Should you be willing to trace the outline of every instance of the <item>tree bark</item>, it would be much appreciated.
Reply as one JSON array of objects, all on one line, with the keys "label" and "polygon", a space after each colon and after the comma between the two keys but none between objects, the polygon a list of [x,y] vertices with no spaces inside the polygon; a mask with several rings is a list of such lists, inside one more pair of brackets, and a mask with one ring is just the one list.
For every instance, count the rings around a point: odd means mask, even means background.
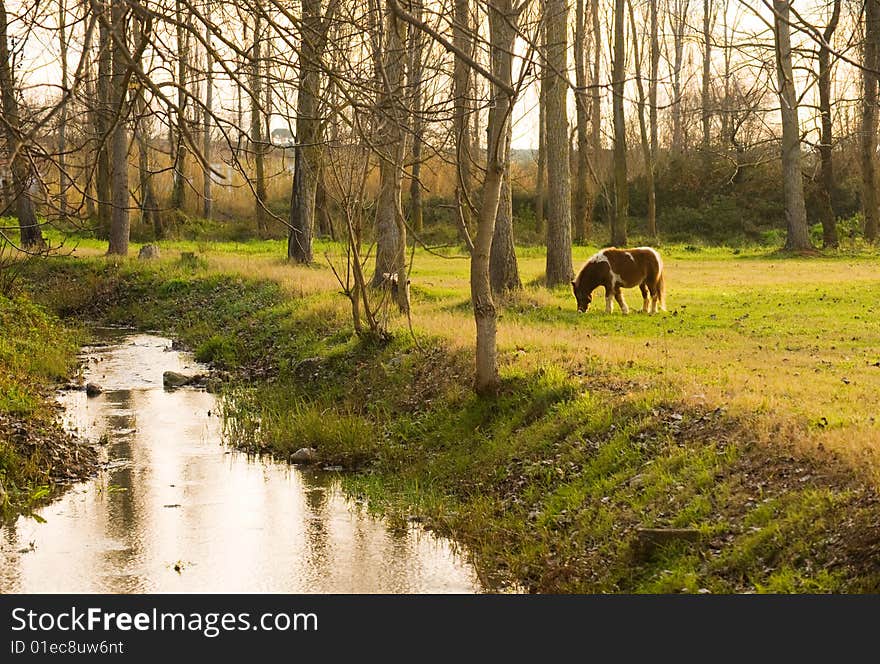
[{"label": "tree bark", "polygon": [[782,131],[782,163],[785,210],[788,232],[785,246],[787,250],[808,250],[812,248],[808,232],[801,165],[800,137],[798,115],[798,104],[793,75],[789,20],[790,8],[789,0],[773,0],[774,14],[774,26]]},{"label": "tree bark", "polygon": [[623,248],[627,243],[628,189],[625,119],[624,112],[625,56],[624,4],[626,0],[615,0],[614,9],[614,52],[612,77],[614,141],[614,209],[611,224],[611,244]]},{"label": "tree bark", "polygon": [[[471,115],[473,111],[470,98],[472,89],[470,67],[464,59],[456,57],[454,61],[453,80],[453,127],[456,156],[457,180],[455,193],[457,206],[463,227],[470,230],[472,224],[471,205],[471,193],[472,189],[471,174],[472,151],[470,127]],[[461,52],[471,54],[474,48],[471,32],[470,0],[454,0],[453,45]]]},{"label": "tree bark", "polygon": [[[94,121],[96,137],[96,160],[95,185],[98,214],[98,229],[101,237],[109,237],[111,210],[109,140],[109,130],[113,120],[110,102],[111,54],[110,33],[105,21],[100,21],[98,26],[99,38],[97,66],[96,98],[95,102]],[[97,0],[91,0],[93,13],[100,15],[106,11],[102,3]]]},{"label": "tree bark", "polygon": [[[704,163],[707,168],[711,160],[709,152],[711,143],[711,65],[713,4],[711,0],[703,0],[703,50],[701,92],[702,147]],[[708,173],[704,172],[704,176]]]},{"label": "tree bark", "polygon": [[263,134],[262,102],[263,98],[262,51],[262,8],[260,5],[254,15],[254,24],[253,39],[250,60],[251,76],[250,89],[251,104],[250,109],[250,132],[251,146],[254,158],[254,188],[255,194],[254,211],[258,232],[261,236],[266,236],[268,229],[266,210],[266,198],[265,165],[264,157],[266,146]]},{"label": "tree bark", "polygon": [[67,8],[65,0],[59,0],[58,31],[60,53],[61,83],[61,94],[65,97],[61,103],[58,131],[58,157],[59,183],[59,219],[62,223],[66,221],[68,212],[68,204],[67,195],[70,184],[67,172],[66,154],[67,146],[66,138],[68,119],[68,104],[66,98],[69,80],[68,73]]},{"label": "tree bark", "polygon": [[673,47],[674,55],[672,77],[672,137],[671,152],[676,156],[681,154],[683,147],[683,138],[681,113],[682,91],[681,77],[682,71],[684,47],[684,32],[690,0],[675,0],[670,19],[673,36]]},{"label": "tree bark", "polygon": [[658,133],[658,105],[657,96],[660,53],[658,15],[658,0],[649,0],[650,50],[650,73],[648,97],[651,153],[653,157],[652,166],[657,159],[659,146]]},{"label": "tree bark", "polygon": [[322,150],[321,122],[319,103],[321,78],[319,66],[325,38],[320,0],[303,0],[302,5],[303,16],[302,21],[299,64],[299,82],[297,102],[295,163],[290,215],[290,228],[288,238],[288,258],[299,263],[312,263],[312,237],[315,224],[316,199]]},{"label": "tree bark", "polygon": [[[149,137],[145,120],[148,110],[143,86],[139,86],[134,94],[134,106],[137,117],[134,124],[135,139],[138,145],[138,169],[141,194],[141,224],[153,227],[154,236],[157,240],[164,238],[164,228],[152,182],[152,168]],[[135,20],[135,41],[139,43],[146,37],[141,33],[140,23]],[[143,70],[142,60],[140,65]]]},{"label": "tree bark", "polygon": [[401,102],[404,98],[405,73],[404,68],[405,48],[404,44],[405,28],[386,1],[384,36],[386,40],[382,55],[385,75],[378,101],[378,116],[377,147],[380,152],[380,181],[375,220],[377,246],[376,267],[372,283],[375,287],[387,282],[389,275],[396,275],[400,287],[396,289],[398,307],[404,312],[408,311],[408,291],[405,285],[406,278],[405,263],[406,232],[401,205],[403,163],[406,152],[406,138],[405,129],[407,121]]},{"label": "tree bark", "polygon": [[207,167],[203,169],[203,208],[202,212],[205,219],[211,219],[213,215],[213,198],[211,164],[212,155],[213,97],[213,79],[214,57],[212,46],[210,26],[212,20],[210,3],[205,4],[205,39],[207,46],[205,50],[205,101],[203,131],[203,143],[202,147],[203,157]]},{"label": "tree bark", "polygon": [[542,238],[545,233],[545,183],[547,155],[546,128],[546,83],[544,75],[544,69],[543,65],[540,70],[539,91],[539,128],[536,183],[535,194],[535,231]]},{"label": "tree bark", "polygon": [[128,84],[127,49],[127,31],[126,22],[127,6],[125,0],[112,0],[111,9],[112,39],[112,71],[110,100],[112,108],[119,114],[114,119],[110,140],[110,145],[112,158],[111,173],[111,186],[112,204],[109,239],[108,254],[124,256],[128,254],[130,230],[128,168],[128,151],[129,143],[126,125],[127,111],[126,97]]},{"label": "tree bark", "polygon": [[[505,169],[509,164],[509,128],[513,99],[503,90],[494,83],[490,84],[492,100],[489,108],[487,134],[486,169],[482,190],[477,229],[471,256],[471,295],[476,325],[475,390],[479,395],[491,395],[496,393],[499,385],[496,342],[497,316],[490,279],[490,258]],[[510,88],[511,56],[515,33],[516,17],[513,13],[510,0],[498,0],[488,6],[490,32],[492,73]]]},{"label": "tree bark", "polygon": [[[409,35],[411,107],[412,121],[411,172],[410,181],[409,212],[411,229],[420,233],[423,229],[423,209],[421,183],[422,147],[424,139],[423,97],[422,82],[424,65],[423,60],[423,41],[421,33],[417,28],[411,26]],[[423,13],[422,0],[412,0],[411,9],[414,17],[421,22]]]},{"label": "tree bark", "polygon": [[646,98],[642,76],[642,71],[638,40],[639,40],[633,7],[631,0],[629,0],[629,11],[633,44],[636,80],[638,93],[637,110],[645,172],[647,205],[647,233],[655,239],[657,235],[656,218],[656,198],[654,172],[654,161],[651,149],[649,134],[645,116]]},{"label": "tree bark", "polygon": [[839,21],[841,0],[834,0],[832,14],[823,33],[824,44],[819,45],[819,75],[818,84],[820,97],[821,139],[819,150],[821,162],[822,207],[820,213],[823,230],[823,248],[833,248],[839,245],[836,224],[836,217],[833,205],[834,195],[833,142],[833,130],[831,110],[831,72],[830,49],[826,44],[830,43]]},{"label": "tree bark", "polygon": [[545,4],[547,33],[546,56],[547,70],[545,74],[547,85],[546,119],[547,125],[547,152],[553,157],[548,160],[548,222],[547,237],[546,282],[548,287],[569,283],[573,275],[571,251],[571,193],[567,104],[568,85],[565,77],[568,71],[567,50],[568,10],[566,0],[547,0]]},{"label": "tree bark", "polygon": [[589,205],[587,183],[589,175],[589,163],[588,159],[589,141],[588,125],[589,121],[589,100],[587,88],[587,69],[585,44],[586,40],[585,0],[576,0],[576,9],[574,43],[574,51],[576,83],[577,157],[576,179],[573,210],[574,228],[574,243],[584,243],[589,235],[591,210]]},{"label": "tree bark", "polygon": [[28,250],[44,246],[44,241],[30,195],[30,189],[34,176],[26,145],[21,142],[19,108],[15,90],[15,81],[8,41],[8,24],[5,0],[0,0],[0,96],[2,94],[3,124],[5,128],[7,153],[11,156],[12,186],[19,226],[21,247]]},{"label": "tree bark", "polygon": [[[521,289],[522,285],[519,274],[515,246],[512,204],[512,188],[510,176],[510,146],[512,139],[512,123],[507,121],[507,135],[505,141],[508,153],[503,159],[503,173],[490,256],[490,282],[493,293],[500,294]],[[502,32],[501,38],[505,43],[513,37],[504,33],[505,28],[509,28],[495,12],[496,19],[499,23],[495,30]],[[499,67],[512,66],[512,58],[499,56]],[[512,68],[510,72],[505,70],[505,80],[512,79]]]},{"label": "tree bark", "polygon": [[186,83],[187,71],[189,67],[189,37],[185,25],[191,23],[191,17],[185,12],[182,0],[175,0],[175,6],[177,61],[177,97],[176,120],[177,127],[171,200],[170,205],[174,210],[183,210],[186,196],[185,192],[186,182],[185,170],[186,160],[186,147],[184,138],[186,122],[186,110],[187,104]]},{"label": "tree bark", "polygon": [[862,107],[861,148],[862,176],[862,205],[865,222],[864,230],[865,238],[873,243],[878,237],[878,201],[876,167],[877,133],[878,71],[880,64],[880,0],[865,0],[865,28],[864,61],[862,70],[864,93]]}]

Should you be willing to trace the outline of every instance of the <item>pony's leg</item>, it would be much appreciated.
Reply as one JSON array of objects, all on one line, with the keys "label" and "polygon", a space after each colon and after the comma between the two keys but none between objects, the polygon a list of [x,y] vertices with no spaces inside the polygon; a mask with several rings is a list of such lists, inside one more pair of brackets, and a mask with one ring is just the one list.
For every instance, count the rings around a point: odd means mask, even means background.
[{"label": "pony's leg", "polygon": [[605,293],[606,305],[606,313],[611,314],[613,311],[613,299],[612,301],[613,295],[611,287],[606,287]]},{"label": "pony's leg", "polygon": [[614,296],[623,314],[626,315],[629,313],[629,309],[626,303],[623,298],[620,288],[616,288],[614,294]]},{"label": "pony's leg", "polygon": [[645,283],[640,284],[640,289],[643,299],[643,305],[642,312],[646,314],[649,310],[649,290]]}]

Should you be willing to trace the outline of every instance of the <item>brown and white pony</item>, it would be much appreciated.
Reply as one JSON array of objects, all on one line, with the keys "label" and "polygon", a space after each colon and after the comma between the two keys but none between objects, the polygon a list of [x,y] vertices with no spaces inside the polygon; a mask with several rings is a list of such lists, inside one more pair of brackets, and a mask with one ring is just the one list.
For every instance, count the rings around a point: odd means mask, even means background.
[{"label": "brown and white pony", "polygon": [[611,313],[613,309],[612,297],[616,300],[623,314],[629,314],[629,309],[621,294],[621,288],[639,287],[644,300],[642,312],[657,313],[658,307],[666,312],[663,262],[658,252],[651,247],[640,247],[628,250],[613,248],[603,249],[590,258],[572,283],[573,292],[577,300],[577,308],[580,313],[586,312],[592,300],[592,292],[599,286],[605,287],[606,312]]}]

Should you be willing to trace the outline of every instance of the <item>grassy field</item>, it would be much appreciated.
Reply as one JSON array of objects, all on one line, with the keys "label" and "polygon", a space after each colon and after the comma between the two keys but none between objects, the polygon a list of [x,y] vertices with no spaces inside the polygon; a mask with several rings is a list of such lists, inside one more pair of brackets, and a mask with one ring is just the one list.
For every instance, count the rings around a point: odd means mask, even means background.
[{"label": "grassy field", "polygon": [[[792,436],[850,454],[874,470],[880,457],[880,428],[876,404],[880,378],[880,254],[869,251],[812,258],[781,257],[764,248],[748,249],[665,247],[669,312],[657,316],[605,314],[601,305],[583,316],[576,313],[574,298],[566,287],[551,292],[537,284],[544,271],[544,251],[534,248],[521,249],[519,266],[526,290],[504,303],[499,324],[499,348],[504,365],[528,371],[546,364],[598,363],[612,366],[622,377],[673,390],[684,400],[724,406],[739,414],[758,415],[770,433],[784,420]],[[469,302],[468,262],[462,253],[450,252],[445,257],[417,251],[412,272],[415,326],[417,333],[443,337],[453,348],[472,348],[474,331]],[[338,246],[318,244],[316,268],[294,267],[281,260],[285,247],[278,241],[244,243],[169,243],[165,252],[195,251],[207,259],[207,271],[268,279],[280,284],[287,294],[300,297],[339,291],[325,256],[337,261]],[[575,247],[576,270],[597,249],[590,247]],[[341,296],[321,303],[343,316],[347,303]],[[81,254],[97,254],[104,246],[88,241],[76,249]],[[638,289],[631,289],[626,296],[633,309],[641,306]]]},{"label": "grassy field", "polygon": [[[880,289],[880,259],[873,253],[804,258],[780,257],[767,251],[665,247],[669,313],[654,316],[575,312],[573,297],[564,288],[551,292],[536,285],[543,268],[542,251],[522,250],[519,263],[527,289],[503,304],[499,332],[503,387],[498,399],[479,400],[469,390],[473,324],[467,296],[467,261],[454,251],[443,257],[418,251],[412,273],[416,346],[401,319],[393,322],[396,338],[384,347],[362,344],[352,334],[345,301],[326,263],[306,268],[285,264],[280,242],[246,244],[174,243],[163,245],[164,258],[156,263],[91,258],[33,265],[34,296],[61,314],[168,330],[193,347],[198,356],[234,373],[225,395],[233,443],[284,458],[300,446],[316,446],[325,462],[348,467],[342,483],[395,521],[419,520],[465,544],[488,587],[514,586],[541,592],[606,592],[876,591],[880,586],[880,503],[876,495],[878,427],[874,410],[880,379],[880,328],[876,320]],[[676,541],[646,551],[642,528],[691,528],[699,541]],[[76,255],[99,254],[103,246],[83,242]],[[335,260],[338,248],[321,244],[315,254]],[[579,266],[595,249],[578,247],[575,258]],[[197,261],[179,261],[178,251],[196,251]]]}]

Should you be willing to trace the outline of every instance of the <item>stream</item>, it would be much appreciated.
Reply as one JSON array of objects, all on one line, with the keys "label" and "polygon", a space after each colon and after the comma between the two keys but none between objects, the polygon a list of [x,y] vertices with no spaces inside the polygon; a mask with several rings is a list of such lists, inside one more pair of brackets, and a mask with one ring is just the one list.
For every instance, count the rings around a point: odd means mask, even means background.
[{"label": "stream", "polygon": [[191,374],[207,371],[188,354],[171,349],[171,340],[159,336],[101,329],[107,343],[83,348],[85,379],[102,385],[104,392],[91,398],[83,391],[61,392],[66,426],[101,446],[107,464],[94,479],[71,486],[60,498],[37,511],[40,520],[24,517],[0,530],[0,593],[155,593],[159,592],[408,593],[468,593],[481,591],[475,573],[447,541],[433,536],[414,524],[399,533],[341,494],[332,473],[302,469],[263,458],[255,459],[224,445],[216,396],[196,388],[163,389],[162,374],[168,370]]}]

